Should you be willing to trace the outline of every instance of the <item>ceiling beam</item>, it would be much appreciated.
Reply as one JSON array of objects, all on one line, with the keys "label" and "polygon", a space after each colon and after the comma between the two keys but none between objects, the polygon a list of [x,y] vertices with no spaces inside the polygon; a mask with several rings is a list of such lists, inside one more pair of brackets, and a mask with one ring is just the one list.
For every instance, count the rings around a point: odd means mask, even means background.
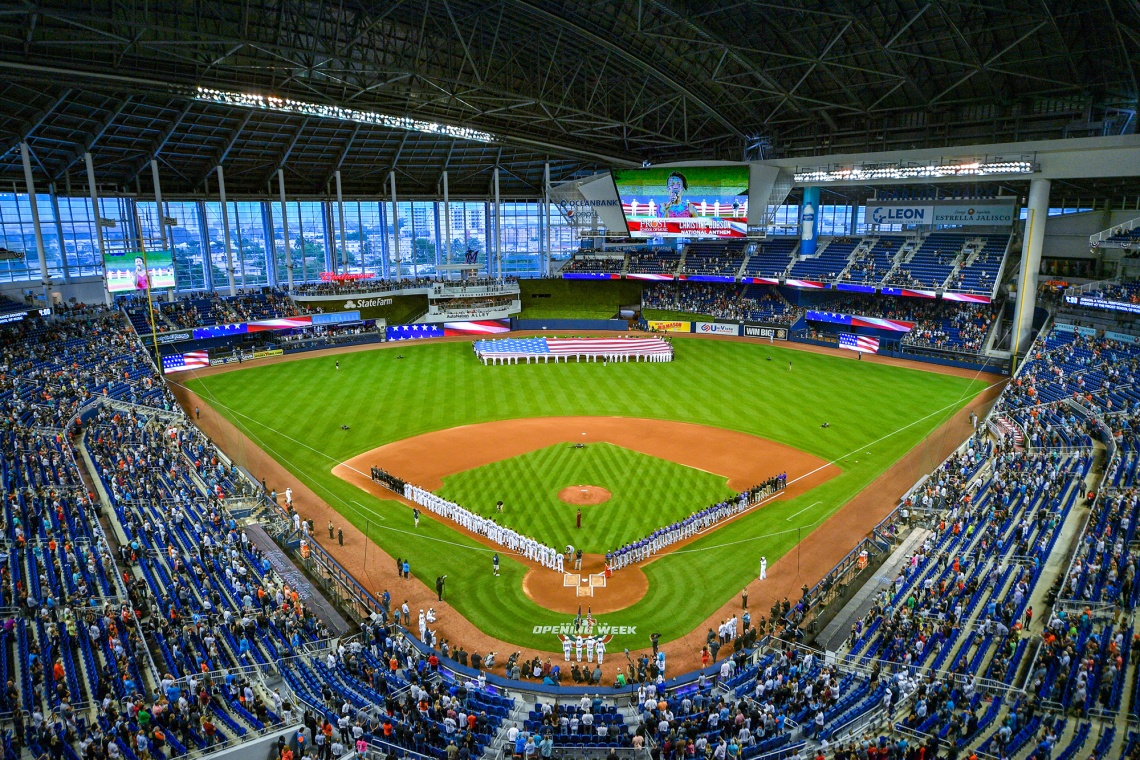
[{"label": "ceiling beam", "polygon": [[144,156],[127,178],[128,183],[133,181],[138,174],[145,170],[152,160],[157,159],[162,150],[173,135],[181,123],[193,107],[193,101],[187,103],[182,110],[167,126],[159,136],[151,145]]},{"label": "ceiling beam", "polygon": [[64,176],[75,163],[82,159],[84,153],[89,152],[110,127],[121,113],[132,101],[132,97],[127,95],[115,109],[111,110],[94,131],[88,133],[80,143],[76,144],[70,154],[65,157],[62,167],[55,175],[56,180]]},{"label": "ceiling beam", "polygon": [[72,89],[66,89],[51,105],[38,112],[30,119],[20,125],[15,136],[11,138],[0,152],[0,159],[6,157],[8,153],[17,148],[21,142],[25,142],[38,127],[61,105],[72,95]]}]

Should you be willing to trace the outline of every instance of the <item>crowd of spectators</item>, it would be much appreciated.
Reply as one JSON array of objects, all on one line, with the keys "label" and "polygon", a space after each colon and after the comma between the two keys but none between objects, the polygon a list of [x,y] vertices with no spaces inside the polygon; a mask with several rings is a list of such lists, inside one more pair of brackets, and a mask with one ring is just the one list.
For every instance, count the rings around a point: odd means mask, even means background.
[{"label": "crowd of spectators", "polygon": [[624,266],[624,255],[599,256],[595,255],[575,255],[563,268],[562,272],[620,273]]},{"label": "crowd of spectators", "polygon": [[676,282],[672,283],[653,283],[643,289],[643,308],[686,312],[719,319],[759,321],[782,324],[790,324],[798,318],[799,312],[772,287],[709,283]]},{"label": "crowd of spectators", "polygon": [[859,294],[846,294],[814,304],[813,310],[903,321],[914,323],[914,327],[900,338],[903,345],[976,353],[981,352],[998,308],[990,304],[975,304],[928,299],[897,297],[883,297]]},{"label": "crowd of spectators", "polygon": [[310,296],[349,295],[367,293],[395,292],[416,289],[441,289],[445,286],[455,288],[468,287],[491,288],[507,284],[517,284],[517,278],[510,276],[499,278],[480,277],[474,278],[454,279],[434,277],[414,277],[406,276],[402,278],[381,279],[377,278],[348,280],[341,282],[323,282],[294,284],[292,295]]},{"label": "crowd of spectators", "polygon": [[[331,633],[303,602],[299,590],[278,574],[228,510],[231,499],[267,500],[262,487],[239,472],[185,416],[152,368],[148,356],[116,310],[76,308],[49,322],[34,318],[5,327],[0,397],[5,445],[0,526],[5,542],[0,570],[0,607],[14,610],[0,632],[8,652],[18,658],[0,702],[13,721],[5,746],[16,752],[28,746],[35,755],[126,758],[171,757],[231,744],[303,716],[312,723],[311,742],[344,748],[364,737],[444,759],[453,740],[470,757],[479,756],[497,722],[467,707],[480,696],[461,697],[423,680],[431,664],[392,627],[366,627],[370,653],[327,648]],[[99,525],[99,498],[83,483],[73,447],[85,446],[119,537],[112,542]],[[282,668],[298,701],[241,674],[241,668],[286,662],[292,666]],[[385,693],[405,693],[383,713],[355,699],[375,672],[383,676]],[[463,709],[476,719],[457,732],[454,709]],[[325,662],[298,655],[323,648],[329,652]],[[319,688],[304,679],[323,666]],[[440,710],[421,711],[421,699],[429,697]],[[510,700],[494,703],[504,713]],[[84,430],[82,445],[72,432]]]},{"label": "crowd of spectators", "polygon": [[627,251],[627,272],[633,274],[675,274],[680,260],[680,252],[667,248],[643,248]]}]

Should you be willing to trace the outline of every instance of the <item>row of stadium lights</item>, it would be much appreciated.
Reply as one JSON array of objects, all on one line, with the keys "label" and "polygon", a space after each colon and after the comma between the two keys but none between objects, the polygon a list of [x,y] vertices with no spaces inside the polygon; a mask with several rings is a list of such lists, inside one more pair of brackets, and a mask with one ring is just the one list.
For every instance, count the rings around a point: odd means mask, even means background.
[{"label": "row of stadium lights", "polygon": [[[249,108],[373,125],[387,128],[486,143],[496,142],[495,135],[484,131],[381,113],[321,104],[288,98],[197,87],[194,96],[196,100],[230,106]],[[1037,170],[1031,161],[1005,161],[988,163],[945,164],[922,166],[896,166],[854,167],[835,169],[812,169],[795,173],[795,182],[801,184],[843,181],[866,181],[1019,174],[1030,174]]]},{"label": "row of stadium lights", "polygon": [[843,181],[855,181],[859,182],[889,180],[928,179],[951,177],[1021,174],[1033,174],[1038,168],[1032,161],[1003,161],[990,163],[974,162],[959,164],[944,164],[920,166],[888,166],[862,167],[858,166],[835,169],[813,169],[796,172],[794,176],[796,184],[808,184]]},{"label": "row of stadium lights", "polygon": [[197,87],[194,96],[196,100],[217,104],[340,120],[452,138],[487,143],[496,141],[494,135],[483,131],[369,111],[326,105],[286,98]]}]

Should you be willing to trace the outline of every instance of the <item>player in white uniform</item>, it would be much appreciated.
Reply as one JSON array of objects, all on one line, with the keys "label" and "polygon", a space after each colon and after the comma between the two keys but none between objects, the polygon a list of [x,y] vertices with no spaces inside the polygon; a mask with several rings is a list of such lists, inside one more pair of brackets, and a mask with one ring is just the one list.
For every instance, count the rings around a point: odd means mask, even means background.
[{"label": "player in white uniform", "polygon": [[571,661],[571,653],[572,643],[570,637],[565,637],[562,642],[562,646],[564,654],[564,659],[567,663]]},{"label": "player in white uniform", "polygon": [[594,638],[590,637],[585,640],[587,655],[587,661],[592,663],[596,642]]},{"label": "player in white uniform", "polygon": [[603,663],[604,656],[606,649],[605,643],[603,639],[598,639],[596,643],[597,662],[600,667]]},{"label": "player in white uniform", "polygon": [[582,660],[582,651],[584,642],[582,636],[575,636],[575,647],[576,661],[580,663]]}]

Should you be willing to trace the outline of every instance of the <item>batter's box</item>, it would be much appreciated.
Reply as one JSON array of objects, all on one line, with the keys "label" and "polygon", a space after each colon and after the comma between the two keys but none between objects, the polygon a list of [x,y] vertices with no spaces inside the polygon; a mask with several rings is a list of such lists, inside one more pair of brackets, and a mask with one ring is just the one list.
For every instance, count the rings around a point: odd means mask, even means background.
[{"label": "batter's box", "polygon": [[593,597],[593,586],[587,585],[579,585],[577,588],[577,597]]},{"label": "batter's box", "polygon": [[580,585],[581,581],[579,574],[564,574],[564,587],[576,587]]},{"label": "batter's box", "polygon": [[596,588],[606,588],[606,579],[604,574],[589,574],[589,586]]}]

